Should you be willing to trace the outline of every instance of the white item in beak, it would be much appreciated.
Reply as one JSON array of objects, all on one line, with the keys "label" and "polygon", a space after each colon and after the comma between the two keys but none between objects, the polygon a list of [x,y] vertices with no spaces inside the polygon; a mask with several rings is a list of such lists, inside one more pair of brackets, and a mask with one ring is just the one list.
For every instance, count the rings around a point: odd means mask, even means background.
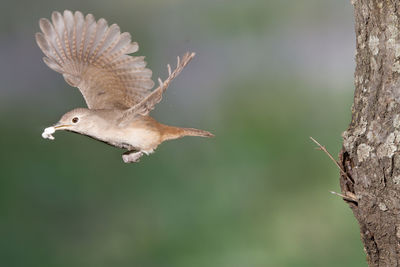
[{"label": "white item in beak", "polygon": [[48,139],[52,140],[56,139],[51,135],[55,132],[55,128],[51,126],[52,127],[45,128],[42,134],[42,136],[44,139]]}]

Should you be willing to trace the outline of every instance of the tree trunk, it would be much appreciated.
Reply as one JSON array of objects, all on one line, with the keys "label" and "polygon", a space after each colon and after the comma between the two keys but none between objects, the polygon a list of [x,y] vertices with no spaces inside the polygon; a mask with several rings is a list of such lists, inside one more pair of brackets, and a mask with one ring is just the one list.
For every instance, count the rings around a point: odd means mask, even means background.
[{"label": "tree trunk", "polygon": [[400,266],[400,31],[400,0],[352,0],[355,12],[356,50],[355,92],[352,110],[352,120],[348,129],[343,134],[343,147],[340,153],[340,162],[346,175],[342,174],[340,180],[342,193],[347,196],[355,196],[355,201],[347,201],[360,225],[361,236],[369,266]]}]

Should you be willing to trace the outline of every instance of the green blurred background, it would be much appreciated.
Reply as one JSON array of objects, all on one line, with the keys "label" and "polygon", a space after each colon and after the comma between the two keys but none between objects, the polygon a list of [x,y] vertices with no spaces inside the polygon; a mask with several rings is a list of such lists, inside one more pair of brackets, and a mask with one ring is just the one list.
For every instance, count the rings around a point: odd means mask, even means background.
[{"label": "green blurred background", "polygon": [[[348,1],[317,0],[289,1],[252,0],[248,1],[180,0],[49,1],[2,1],[0,21],[0,129],[0,266],[100,266],[190,267],[327,266],[366,266],[357,224],[348,206],[340,198],[329,194],[330,190],[339,191],[339,171],[323,153],[315,150],[308,136],[313,136],[337,156],[341,146],[341,135],[350,121],[350,109],[353,94],[354,42],[352,7]],[[173,83],[152,115],[162,123],[210,130],[217,135],[214,139],[186,138],[162,144],[152,156],[142,158],[139,164],[123,164],[121,157],[122,151],[85,137],[69,133],[57,133],[55,142],[40,137],[43,129],[57,121],[61,115],[72,108],[85,106],[78,90],[69,87],[60,75],[47,68],[41,59],[42,55],[34,40],[39,18],[50,17],[52,10],[80,10],[120,25],[122,31],[129,31],[140,46],[139,55],[145,55],[155,78],[167,76],[166,63],[175,63],[176,56],[194,50],[198,55]]]}]

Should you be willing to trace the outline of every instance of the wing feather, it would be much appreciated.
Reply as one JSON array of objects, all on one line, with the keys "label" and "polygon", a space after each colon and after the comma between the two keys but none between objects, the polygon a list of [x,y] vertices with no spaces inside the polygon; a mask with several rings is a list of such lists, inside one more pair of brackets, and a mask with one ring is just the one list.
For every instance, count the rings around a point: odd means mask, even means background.
[{"label": "wing feather", "polygon": [[174,71],[171,71],[171,68],[169,64],[167,66],[169,75],[167,79],[163,82],[159,77],[159,87],[158,87],[144,98],[137,104],[129,109],[125,110],[122,115],[120,119],[120,123],[123,123],[128,120],[133,115],[141,115],[143,116],[148,115],[149,112],[154,109],[155,105],[162,100],[162,96],[168,87],[170,83],[184,68],[193,58],[195,55],[195,53],[187,53],[182,57],[182,61],[179,56],[177,59],[177,65]]},{"label": "wing feather", "polygon": [[128,109],[137,104],[149,93],[154,84],[151,79],[152,73],[150,69],[146,68],[144,57],[127,55],[138,51],[138,44],[131,41],[131,35],[127,33],[121,33],[118,25],[113,24],[109,27],[106,20],[101,18],[96,22],[94,16],[89,14],[84,17],[80,11],[73,13],[67,9],[63,14],[54,11],[51,16],[51,22],[44,18],[39,21],[41,32],[36,34],[36,41],[45,56],[43,60],[50,68],[62,74],[69,85],[79,88],[89,108],[94,109]]}]

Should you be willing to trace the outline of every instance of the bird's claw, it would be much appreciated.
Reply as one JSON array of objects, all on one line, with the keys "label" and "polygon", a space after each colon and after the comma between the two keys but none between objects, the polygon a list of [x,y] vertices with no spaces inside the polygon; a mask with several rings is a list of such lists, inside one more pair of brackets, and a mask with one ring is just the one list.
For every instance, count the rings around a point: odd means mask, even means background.
[{"label": "bird's claw", "polygon": [[122,158],[125,163],[128,163],[139,162],[140,158],[143,154],[141,151],[137,152],[133,152],[129,151],[122,155]]}]

